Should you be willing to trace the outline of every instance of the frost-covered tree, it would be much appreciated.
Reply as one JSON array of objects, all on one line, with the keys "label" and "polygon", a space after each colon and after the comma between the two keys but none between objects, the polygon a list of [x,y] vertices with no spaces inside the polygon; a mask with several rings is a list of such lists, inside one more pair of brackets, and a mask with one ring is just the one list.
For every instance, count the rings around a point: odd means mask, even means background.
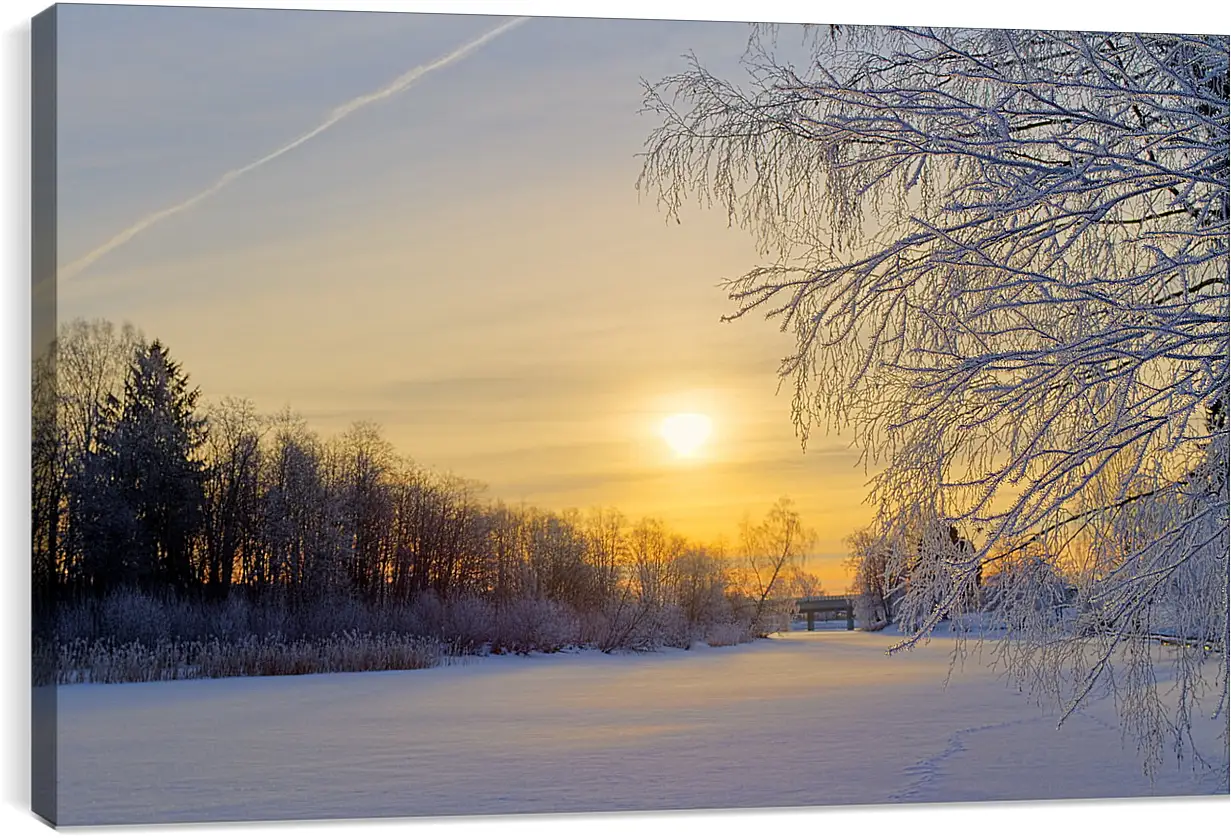
[{"label": "frost-covered tree", "polygon": [[530,516],[526,522],[529,548],[532,557],[531,567],[538,585],[538,594],[580,609],[596,604],[594,576],[587,562],[587,541],[578,521],[549,513],[540,513]]},{"label": "frost-covered tree", "polygon": [[676,592],[675,598],[690,626],[704,626],[722,622],[729,619],[730,606],[726,596],[729,579],[728,563],[720,549],[693,545],[675,560],[676,568],[674,574]]},{"label": "frost-covered tree", "polygon": [[43,602],[54,593],[82,582],[80,540],[73,530],[73,518],[67,514],[70,502],[69,488],[80,479],[88,456],[96,451],[108,400],[121,394],[128,366],[142,337],[131,324],[118,328],[106,320],[74,320],[62,325],[50,352],[36,359],[32,377],[32,414],[33,540],[35,564],[34,589]]},{"label": "frost-covered tree", "polygon": [[774,504],[760,523],[755,524],[746,519],[741,526],[739,551],[743,572],[743,591],[750,603],[752,631],[763,636],[778,627],[780,614],[775,612],[775,599],[789,596],[789,581],[793,571],[800,568],[815,535],[804,527],[801,517],[790,499],[783,497]]},{"label": "frost-covered tree", "polygon": [[270,449],[263,455],[259,503],[260,549],[245,557],[242,567],[242,577],[245,584],[262,594],[277,590],[293,603],[334,594],[342,587],[348,537],[343,527],[344,511],[338,494],[331,491],[324,473],[322,444],[298,415],[285,411],[273,418]]},{"label": "frost-covered tree", "polygon": [[864,630],[879,630],[896,620],[896,605],[901,596],[901,579],[898,575],[904,563],[903,557],[904,549],[902,544],[883,531],[865,528],[855,532],[846,539],[850,554],[845,566],[853,579],[852,589],[855,599],[855,618]]},{"label": "frost-covered tree", "polygon": [[[794,385],[793,417],[805,443],[812,428],[850,429],[871,470],[876,529],[893,534],[907,521],[928,518],[958,526],[972,537],[971,550],[937,550],[922,560],[899,608],[920,618],[909,647],[962,607],[979,572],[1010,566],[1015,587],[1052,587],[1057,573],[1078,587],[1063,623],[1017,620],[1003,660],[1025,682],[1054,692],[1070,712],[1101,683],[1117,687],[1125,720],[1149,747],[1168,740],[1182,750],[1190,711],[1226,713],[1228,656],[1227,428],[1205,414],[1224,415],[1228,397],[1228,38],[1220,36],[931,29],[812,28],[796,63],[782,28],[753,34],[743,84],[716,77],[697,64],[646,89],[646,107],[662,121],[649,137],[640,187],[677,218],[690,195],[723,206],[732,222],[753,231],[767,260],[729,283],[735,318],[759,312],[796,336],[796,349],[778,371]],[[1145,670],[1161,654],[1149,638],[1173,634],[1178,698],[1163,697],[1152,678],[1111,676]],[[1040,588],[999,602],[1035,603],[1048,592]],[[1055,573],[1025,572],[1025,557],[1050,564]]]},{"label": "frost-covered tree", "polygon": [[76,319],[61,326],[55,348],[55,382],[60,404],[58,420],[68,438],[71,459],[77,461],[96,448],[102,428],[104,413],[111,397],[120,398],[136,349],[144,343],[144,336],[128,322],[119,327],[109,321]]},{"label": "frost-covered tree", "polygon": [[625,561],[626,543],[626,521],[618,511],[613,509],[599,508],[592,511],[579,525],[586,538],[588,562],[591,568],[599,594],[605,602],[616,594],[622,574],[621,569]]},{"label": "frost-covered tree", "polygon": [[225,599],[234,578],[238,559],[243,554],[251,555],[255,552],[259,527],[259,478],[262,451],[260,444],[263,424],[252,403],[246,400],[225,398],[207,412],[206,459],[206,475],[203,514],[203,572],[205,584],[211,595]]},{"label": "frost-covered tree", "polygon": [[393,448],[382,436],[378,426],[370,422],[356,422],[342,438],[336,453],[339,487],[344,507],[350,542],[348,552],[348,574],[351,590],[374,599],[382,592],[392,566],[391,547],[393,505],[389,478],[396,464]]}]

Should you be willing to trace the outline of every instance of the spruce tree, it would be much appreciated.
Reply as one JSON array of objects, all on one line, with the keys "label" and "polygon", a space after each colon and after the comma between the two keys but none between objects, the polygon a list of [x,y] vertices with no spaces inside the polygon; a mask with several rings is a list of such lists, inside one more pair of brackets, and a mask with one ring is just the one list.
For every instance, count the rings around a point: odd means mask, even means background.
[{"label": "spruce tree", "polygon": [[181,595],[197,583],[192,560],[194,542],[202,526],[204,466],[199,456],[205,422],[194,414],[199,391],[189,388],[187,376],[159,341],[137,347],[128,371],[122,401],[109,397],[98,451],[90,457],[82,476],[77,513],[89,573],[96,591],[134,583],[146,590],[173,590]]}]

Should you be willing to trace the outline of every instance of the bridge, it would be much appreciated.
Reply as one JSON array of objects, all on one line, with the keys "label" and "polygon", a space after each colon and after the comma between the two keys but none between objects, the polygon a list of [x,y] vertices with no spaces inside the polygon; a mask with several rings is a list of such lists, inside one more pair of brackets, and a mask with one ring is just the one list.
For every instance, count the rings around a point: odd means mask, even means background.
[{"label": "bridge", "polygon": [[797,600],[796,605],[798,612],[804,615],[807,621],[807,630],[812,632],[815,628],[815,621],[817,614],[822,615],[822,619],[836,619],[845,617],[848,631],[855,629],[854,618],[854,600],[846,596],[819,596],[817,597],[805,597]]}]

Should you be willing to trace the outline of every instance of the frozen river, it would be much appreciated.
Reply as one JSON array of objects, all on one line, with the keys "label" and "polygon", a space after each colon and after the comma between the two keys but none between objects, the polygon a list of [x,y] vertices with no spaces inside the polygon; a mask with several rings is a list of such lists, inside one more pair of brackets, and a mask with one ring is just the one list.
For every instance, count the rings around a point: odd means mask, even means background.
[{"label": "frozen river", "polygon": [[[890,659],[883,654],[890,638],[859,633],[792,634],[739,647],[636,655],[570,654],[470,659],[459,665],[423,671],[65,687],[60,690],[59,820],[62,825],[219,820],[600,811],[1227,793],[1227,778],[1166,766],[1152,786],[1132,745],[1122,745],[1110,703],[1101,702],[1056,731],[1055,720],[972,662],[944,685],[952,643],[944,640]],[[1207,747],[1217,749],[1213,724],[1199,730]]]}]

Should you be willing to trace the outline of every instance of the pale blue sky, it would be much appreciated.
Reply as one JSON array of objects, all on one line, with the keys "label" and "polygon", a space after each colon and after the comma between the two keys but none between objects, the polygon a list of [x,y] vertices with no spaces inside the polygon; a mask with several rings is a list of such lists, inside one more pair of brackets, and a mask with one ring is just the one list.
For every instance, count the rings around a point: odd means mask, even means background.
[{"label": "pale blue sky", "polygon": [[[760,319],[720,324],[730,306],[717,284],[757,262],[750,238],[714,214],[691,210],[677,226],[636,194],[637,155],[654,119],[639,115],[641,77],[656,79],[683,66],[680,55],[690,49],[719,74],[734,74],[749,33],[744,24],[538,18],[501,36],[401,93],[363,108],[309,141],[114,249],[59,286],[60,319],[99,316],[128,321],[165,340],[209,400],[226,395],[248,396],[265,412],[292,405],[325,434],[359,419],[376,419],[398,448],[422,463],[484,481],[495,497],[553,507],[615,505],[634,517],[653,513],[694,538],[733,536],[742,514],[762,515],[778,495],[793,495],[820,536],[817,571],[840,589],[842,540],[862,519],[863,476],[840,440],[817,439],[804,456],[791,428],[788,394],[776,395],[775,367],[791,341]],[[60,8],[60,263],[69,264],[137,221],[199,193],[228,171],[247,165],[321,123],[333,109],[477,38],[508,18],[460,16],[68,5]],[[673,411],[707,411],[716,428],[704,458],[677,463],[654,430]]]}]

